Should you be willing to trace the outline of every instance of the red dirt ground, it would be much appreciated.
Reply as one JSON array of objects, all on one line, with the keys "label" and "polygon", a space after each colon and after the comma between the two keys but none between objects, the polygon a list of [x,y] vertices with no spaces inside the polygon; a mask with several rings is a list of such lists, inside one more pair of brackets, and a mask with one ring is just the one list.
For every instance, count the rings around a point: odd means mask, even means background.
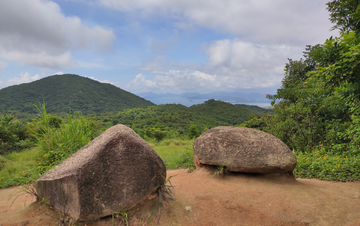
[{"label": "red dirt ground", "polygon": [[[175,201],[169,200],[167,205],[163,208],[159,225],[175,225],[204,226],[220,225],[229,226],[233,225],[250,226],[275,226],[279,225],[288,226],[316,225],[323,226],[360,226],[360,181],[343,183],[337,182],[322,181],[315,179],[301,179],[293,180],[286,178],[267,178],[259,175],[241,174],[229,175],[225,178],[214,177],[211,173],[203,171],[197,171],[189,173],[185,170],[167,171],[168,176],[177,175],[170,179],[174,187],[173,194]],[[19,192],[18,186],[0,190],[0,226],[19,225],[26,226],[37,225],[59,225],[60,216],[56,212],[38,204],[29,205],[36,200],[29,195],[23,194],[13,201],[16,196],[9,200],[9,196]],[[112,225],[110,217],[96,222],[88,222],[72,225]],[[130,217],[130,225],[144,225],[150,213],[142,219]],[[150,225],[156,225],[157,215],[152,218]],[[115,219],[115,225],[120,225],[120,219]]]}]

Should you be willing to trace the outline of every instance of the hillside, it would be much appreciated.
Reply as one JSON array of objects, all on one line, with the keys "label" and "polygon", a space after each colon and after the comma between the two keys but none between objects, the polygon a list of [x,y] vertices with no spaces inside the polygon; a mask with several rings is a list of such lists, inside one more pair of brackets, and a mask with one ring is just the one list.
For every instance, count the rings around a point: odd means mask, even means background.
[{"label": "hillside", "polygon": [[220,101],[216,101],[212,99],[207,101],[203,104],[194,105],[190,107],[191,111],[200,113],[200,112],[204,115],[211,117],[218,121],[224,122],[230,125],[237,125],[249,120],[252,115],[257,114],[270,114],[272,110],[270,110],[256,106],[247,105],[241,104],[236,104],[234,105],[226,102]]},{"label": "hillside", "polygon": [[225,92],[219,91],[217,92],[207,93],[187,92],[179,94],[169,93],[157,93],[149,92],[137,93],[135,94],[146,99],[158,105],[162,104],[171,103],[175,103],[184,105],[189,107],[193,105],[200,104],[207,100],[212,99],[219,100],[230,103],[235,104],[240,104],[257,105],[262,107],[267,106],[271,106],[271,99],[266,98],[266,94],[262,93],[257,93],[251,92],[253,93],[233,92]]},{"label": "hillside", "polygon": [[255,106],[241,105],[235,105],[228,103],[211,99],[201,104],[195,105],[191,107],[187,107],[179,104],[170,104],[154,106],[144,108],[128,109],[118,112],[113,112],[103,113],[96,116],[97,120],[102,121],[110,125],[121,124],[127,125],[134,129],[139,133],[138,129],[144,129],[154,127],[158,127],[166,130],[181,133],[187,133],[190,126],[195,124],[199,129],[200,131],[206,128],[210,128],[223,125],[223,126],[238,125],[250,119],[252,115],[261,114],[272,114],[271,110],[266,109]]},{"label": "hillside", "polygon": [[124,109],[153,106],[154,104],[144,99],[110,84],[101,83],[91,79],[71,74],[65,74],[63,75],[53,75],[30,83],[12,86],[0,90],[0,111],[18,111],[32,113],[36,113],[36,109],[33,104],[37,104],[45,102],[47,111],[50,113],[72,112],[79,111],[85,115],[96,113],[114,111],[120,111]]}]

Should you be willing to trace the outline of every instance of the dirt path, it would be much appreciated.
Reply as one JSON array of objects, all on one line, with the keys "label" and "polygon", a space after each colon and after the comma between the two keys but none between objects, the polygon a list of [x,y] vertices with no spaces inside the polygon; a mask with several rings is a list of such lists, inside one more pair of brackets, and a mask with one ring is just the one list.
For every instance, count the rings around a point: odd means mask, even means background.
[{"label": "dirt path", "polygon": [[[175,188],[173,192],[176,201],[169,201],[169,204],[162,213],[159,225],[187,225],[198,226],[224,225],[228,226],[233,225],[252,225],[272,226],[276,225],[293,226],[301,225],[338,226],[360,226],[360,181],[347,183],[322,181],[314,179],[299,179],[293,181],[282,178],[274,179],[251,175],[230,175],[225,178],[217,178],[207,172],[199,171],[189,173],[185,170],[168,171],[168,176],[177,175],[170,180]],[[11,225],[59,225],[57,214],[40,205],[28,205],[35,200],[28,195],[19,196],[10,208],[12,200],[8,201],[10,195],[18,192],[18,188],[0,189],[0,225],[4,226]],[[106,219],[92,225],[111,225],[111,219]],[[131,220],[131,224],[143,225],[136,220]]]}]

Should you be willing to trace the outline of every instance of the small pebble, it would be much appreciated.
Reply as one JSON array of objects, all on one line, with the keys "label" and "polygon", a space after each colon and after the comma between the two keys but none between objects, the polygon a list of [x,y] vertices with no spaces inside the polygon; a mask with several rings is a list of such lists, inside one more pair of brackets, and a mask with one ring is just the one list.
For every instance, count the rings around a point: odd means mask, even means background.
[{"label": "small pebble", "polygon": [[187,206],[186,205],[185,210],[193,212],[192,211],[192,210],[191,206]]}]

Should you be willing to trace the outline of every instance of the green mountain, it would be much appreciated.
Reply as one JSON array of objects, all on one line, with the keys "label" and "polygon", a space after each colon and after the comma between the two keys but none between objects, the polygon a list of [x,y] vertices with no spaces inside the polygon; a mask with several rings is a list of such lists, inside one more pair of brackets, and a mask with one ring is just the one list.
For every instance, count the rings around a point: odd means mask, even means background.
[{"label": "green mountain", "polygon": [[143,130],[148,128],[157,127],[161,128],[167,131],[173,131],[181,133],[187,133],[191,125],[195,125],[201,130],[218,126],[226,126],[239,125],[248,120],[254,115],[272,114],[272,111],[267,109],[261,108],[257,106],[242,105],[235,105],[228,103],[211,99],[201,104],[195,105],[188,107],[178,104],[170,104],[153,106],[144,108],[128,109],[118,112],[109,112],[100,114],[95,117],[96,120],[102,121],[109,126],[117,124],[124,124],[132,128],[139,133],[142,133],[138,130]]},{"label": "green mountain", "polygon": [[103,112],[116,111],[120,111],[124,109],[153,106],[153,103],[110,84],[101,83],[91,79],[71,74],[65,74],[63,75],[54,75],[30,83],[12,86],[0,90],[0,112],[5,111],[18,111],[32,113],[36,113],[37,109],[33,105],[45,102],[48,113],[66,113],[78,111],[85,115]]}]

